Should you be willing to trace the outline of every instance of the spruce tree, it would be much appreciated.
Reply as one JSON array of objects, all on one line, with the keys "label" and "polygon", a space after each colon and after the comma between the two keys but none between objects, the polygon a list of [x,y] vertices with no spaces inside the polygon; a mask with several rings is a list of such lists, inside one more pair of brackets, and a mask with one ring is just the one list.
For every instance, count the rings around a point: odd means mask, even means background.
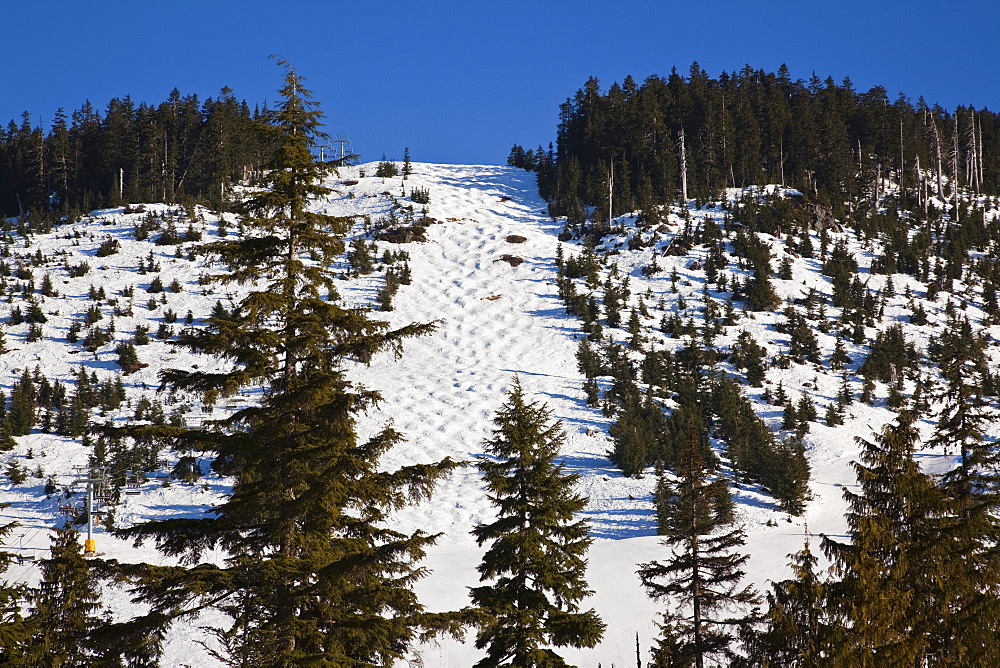
[{"label": "spruce tree", "polygon": [[27,621],[32,636],[25,644],[19,657],[26,665],[51,666],[75,666],[92,665],[97,662],[95,641],[91,636],[102,621],[95,614],[101,607],[99,594],[88,562],[84,557],[76,531],[70,528],[56,529],[52,537],[51,557],[41,563],[42,578],[38,591],[34,598],[34,611]]},{"label": "spruce tree", "polygon": [[25,435],[30,433],[36,422],[35,405],[36,395],[35,386],[29,372],[26,368],[20,379],[14,386],[11,396],[11,405],[7,417],[10,433],[15,436]]},{"label": "spruce tree", "polygon": [[947,552],[940,557],[949,564],[941,591],[950,614],[941,617],[941,625],[931,633],[932,652],[958,665],[991,665],[1000,662],[1000,554],[996,539],[1000,532],[1000,456],[985,436],[990,425],[996,421],[997,413],[983,393],[983,375],[986,371],[985,340],[972,334],[968,322],[952,322],[932,348],[945,382],[937,398],[940,403],[939,418],[930,443],[948,453],[957,450],[957,466],[942,476],[938,484],[948,500],[948,512],[938,520]]},{"label": "spruce tree", "polygon": [[844,639],[837,644],[833,665],[852,665],[862,668],[892,665],[920,665],[931,653],[930,637],[946,607],[941,586],[951,565],[941,559],[946,550],[936,519],[946,510],[943,496],[930,477],[921,471],[913,456],[920,442],[913,414],[903,412],[871,441],[857,437],[862,459],[854,464],[860,487],[860,494],[845,488],[843,494],[849,506],[847,517],[849,544],[824,536],[823,550],[834,563],[834,573],[839,579],[830,586],[831,609],[846,629]]},{"label": "spruce tree", "polygon": [[657,665],[705,667],[707,661],[720,659],[728,654],[734,637],[732,628],[749,620],[745,609],[757,603],[758,597],[751,586],[740,586],[744,574],[741,567],[749,557],[736,551],[745,544],[742,529],[728,527],[732,522],[732,502],[725,479],[713,479],[696,438],[692,434],[678,457],[675,485],[661,484],[657,490],[657,504],[660,509],[660,532],[666,536],[661,543],[672,550],[669,560],[641,564],[638,574],[649,595],[654,599],[666,601],[667,606],[663,614],[662,637],[653,651]]},{"label": "spruce tree", "polygon": [[230,270],[215,280],[246,285],[251,289],[226,318],[212,316],[204,329],[184,331],[178,342],[194,351],[214,355],[232,365],[228,373],[168,370],[161,377],[171,387],[220,398],[255,387],[264,389],[260,404],[200,430],[155,424],[128,428],[121,434],[216,452],[216,465],[235,476],[232,490],[208,517],[151,521],[119,532],[139,542],[153,539],[161,552],[193,565],[207,549],[220,548],[229,556],[219,564],[194,567],[122,567],[137,597],[150,605],[150,613],[112,629],[155,660],[166,627],[175,619],[212,607],[230,618],[214,630],[227,661],[274,666],[309,664],[352,666],[389,664],[403,657],[416,635],[459,630],[455,615],[425,613],[411,587],[425,572],[416,564],[437,537],[418,530],[406,534],[383,526],[389,512],[428,496],[435,482],[457,466],[449,459],[384,472],[378,460],[403,437],[388,426],[365,442],[358,439],[355,418],[380,400],[380,395],[348,381],[346,361],[366,363],[381,350],[400,355],[402,339],[431,332],[433,324],[412,324],[390,332],[387,323],[370,320],[364,312],[343,307],[333,295],[334,259],[344,251],[343,236],[351,221],[313,212],[311,202],[329,193],[320,180],[331,164],[317,162],[310,151],[320,136],[320,113],[297,72],[282,60],[287,72],[277,107],[266,114],[266,138],[272,149],[272,161],[243,207],[245,235],[216,241],[208,249]]},{"label": "spruce tree", "polygon": [[[0,665],[16,665],[15,660],[20,659],[20,651],[26,641],[30,636],[30,627],[22,614],[21,607],[29,592],[24,584],[11,583],[1,578],[15,560],[15,554],[0,549]],[[16,521],[0,526],[0,543],[6,543],[14,530],[20,526]],[[0,511],[11,504],[0,504]]]},{"label": "spruce tree", "polygon": [[840,627],[830,614],[828,603],[828,583],[818,574],[818,558],[812,553],[808,539],[802,550],[789,556],[791,560],[792,578],[772,583],[772,590],[766,594],[768,608],[762,619],[762,628],[755,630],[748,628],[743,631],[744,647],[747,657],[737,662],[738,666],[773,668],[788,666],[798,666],[804,668],[820,668],[829,664],[828,659],[839,638]]},{"label": "spruce tree", "polygon": [[566,666],[553,647],[594,647],[601,639],[605,626],[593,609],[581,612],[579,603],[591,593],[584,579],[587,550],[591,542],[586,520],[575,520],[575,514],[583,510],[588,500],[574,492],[577,475],[567,474],[556,460],[566,437],[560,422],[550,422],[551,412],[544,406],[527,400],[516,378],[508,399],[495,415],[493,435],[486,443],[486,454],[478,462],[490,501],[498,509],[495,522],[479,525],[472,531],[479,545],[489,545],[478,568],[483,585],[472,588],[472,601],[486,617],[479,624],[476,646],[488,653],[476,666]]}]

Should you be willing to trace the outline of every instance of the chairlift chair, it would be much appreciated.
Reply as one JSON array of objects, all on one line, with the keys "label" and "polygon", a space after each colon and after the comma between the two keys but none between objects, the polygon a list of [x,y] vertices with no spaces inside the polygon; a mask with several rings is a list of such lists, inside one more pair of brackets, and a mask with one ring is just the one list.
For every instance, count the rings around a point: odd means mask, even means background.
[{"label": "chairlift chair", "polygon": [[139,495],[141,492],[141,481],[139,476],[132,472],[128,472],[126,475],[125,491],[126,495]]}]

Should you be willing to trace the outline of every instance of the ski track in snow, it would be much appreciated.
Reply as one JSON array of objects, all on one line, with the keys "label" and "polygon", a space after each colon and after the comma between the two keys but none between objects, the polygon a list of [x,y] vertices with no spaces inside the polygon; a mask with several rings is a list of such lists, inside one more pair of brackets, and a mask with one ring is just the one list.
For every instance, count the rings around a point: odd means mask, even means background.
[{"label": "ski track in snow", "polygon": [[[414,281],[393,298],[394,311],[371,314],[397,327],[413,322],[440,321],[432,335],[406,341],[402,359],[383,355],[351,372],[356,382],[382,393],[384,401],[358,424],[361,437],[371,435],[389,421],[407,439],[383,458],[385,469],[449,457],[471,463],[491,433],[492,418],[516,374],[530,399],[546,403],[568,434],[562,454],[566,470],[580,474],[578,490],[590,498],[585,512],[595,540],[589,553],[588,583],[595,593],[582,606],[595,608],[609,626],[602,643],[592,650],[558,650],[571,663],[583,666],[634,665],[637,633],[644,661],[656,635],[658,605],[647,598],[635,573],[637,564],[670,556],[657,540],[651,499],[654,477],[624,478],[607,460],[609,420],[585,402],[575,356],[580,334],[578,320],[566,315],[555,285],[556,226],[534,188],[534,174],[507,167],[415,164],[410,179],[358,178],[361,169],[374,173],[374,164],[344,169],[330,184],[341,191],[315,208],[333,214],[386,215],[389,201],[377,194],[424,186],[430,193],[429,214],[443,222],[429,227],[428,242],[396,245],[378,241],[379,250],[406,250]],[[859,454],[854,436],[867,437],[893,415],[888,410],[855,404],[846,425],[835,429],[816,424],[806,440],[812,471],[813,498],[802,518],[789,518],[753,486],[732,487],[740,519],[748,533],[746,576],[763,592],[772,581],[787,577],[787,555],[801,548],[805,532],[842,535],[845,527],[841,483],[855,484],[850,462]],[[457,609],[468,604],[467,588],[477,584],[481,551],[470,534],[471,527],[495,517],[472,464],[439,483],[432,499],[392,515],[392,527],[442,534],[424,562],[431,574],[416,587],[429,610]],[[130,497],[117,511],[119,523],[205,512],[228,489],[226,480],[208,474],[206,487],[145,485],[142,497]],[[19,553],[41,556],[48,550],[48,529],[58,524],[57,502],[41,495],[41,480],[16,488],[4,481],[0,498],[13,504],[0,513],[0,524],[15,519],[23,523],[11,543]],[[65,378],[81,359],[65,356],[65,345],[52,343],[13,345],[10,332],[7,346],[20,349],[0,357],[6,393],[21,370],[39,364],[50,378]],[[45,469],[66,481],[72,465],[85,464],[87,450],[75,442],[37,432],[21,439],[13,457],[46,450]],[[702,287],[685,267],[688,258],[659,258],[666,270],[646,279],[636,269],[650,260],[649,250],[621,259],[631,276],[633,295],[651,288],[655,297],[668,292],[671,267],[694,283],[681,291],[696,301]],[[429,666],[470,666],[481,657],[471,631],[464,642],[442,639],[415,647],[411,658]],[[162,666],[217,665],[197,642],[203,635],[194,624],[180,624],[170,633]],[[128,378],[133,398],[142,382],[155,386],[159,365],[189,365],[203,361],[156,341],[139,351],[144,361],[158,362]],[[131,247],[131,220],[116,232],[127,252],[103,260],[109,268],[99,276],[117,292],[117,280],[141,284],[149,279],[133,275],[125,259],[145,256],[151,246]],[[122,560],[165,561],[148,545],[136,549],[98,531],[99,551]],[[371,304],[384,271],[343,284],[341,294],[347,303]],[[171,306],[182,316],[189,307],[201,318],[222,294],[201,294],[194,287],[171,298]],[[771,382],[781,380],[793,398],[817,371],[794,364],[790,370],[769,372]],[[797,268],[796,281],[776,281],[781,298],[800,294],[802,282],[819,285],[825,279]],[[164,280],[178,276],[193,287],[200,269],[180,262],[172,268],[169,254],[162,254]],[[105,601],[122,618],[139,610],[122,591],[107,591]],[[762,341],[780,339],[765,320],[743,319],[740,324]],[[836,395],[838,379],[824,374],[813,392],[823,405]],[[36,567],[16,564],[6,575],[12,581],[36,582]],[[115,371],[114,357],[106,350],[88,368]],[[53,236],[40,237],[37,246],[50,250],[67,245]],[[780,408],[762,407],[761,414],[773,426],[780,421]],[[93,275],[72,284],[86,309],[85,287]],[[517,268],[499,259],[504,253],[524,258]],[[948,461],[928,453],[929,466],[947,467]],[[819,335],[825,354],[832,348],[832,338]],[[527,238],[523,244],[505,241],[511,233]],[[125,318],[118,320],[120,332],[131,331]],[[109,211],[106,224],[125,219]],[[580,251],[576,244],[566,244],[567,254]],[[148,296],[137,289],[137,304]]]}]

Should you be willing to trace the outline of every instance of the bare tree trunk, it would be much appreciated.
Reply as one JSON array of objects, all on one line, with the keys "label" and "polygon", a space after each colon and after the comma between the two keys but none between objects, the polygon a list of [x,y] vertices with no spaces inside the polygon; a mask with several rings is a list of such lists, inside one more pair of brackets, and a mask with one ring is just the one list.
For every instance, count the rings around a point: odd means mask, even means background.
[{"label": "bare tree trunk", "polygon": [[940,137],[935,119],[929,112],[925,112],[927,118],[933,131],[933,135],[936,164],[937,186],[938,190],[937,194],[939,198],[944,199],[943,180],[943,171],[941,147]]},{"label": "bare tree trunk", "polygon": [[679,149],[681,168],[681,196],[685,206],[688,200],[687,183],[687,163],[685,145],[685,134],[682,126],[678,133],[679,137]]},{"label": "bare tree trunk", "polygon": [[959,210],[959,137],[958,114],[954,115],[953,138],[951,156],[952,180],[953,178],[952,188],[952,192],[954,203],[954,218],[957,219]]},{"label": "bare tree trunk", "polygon": [[915,161],[915,175],[917,186],[917,194],[918,200],[922,206],[925,216],[926,216],[928,208],[928,197],[926,180],[920,168],[920,162],[919,153],[917,153]]},{"label": "bare tree trunk", "polygon": [[977,159],[978,171],[979,169],[978,178],[979,188],[982,189],[984,181],[983,162],[982,128],[981,127],[981,115],[977,121],[978,133],[978,140]]},{"label": "bare tree trunk", "polygon": [[900,196],[902,196],[905,190],[905,170],[904,147],[903,124],[902,114],[900,115],[899,130],[899,158],[900,156],[898,176]]}]

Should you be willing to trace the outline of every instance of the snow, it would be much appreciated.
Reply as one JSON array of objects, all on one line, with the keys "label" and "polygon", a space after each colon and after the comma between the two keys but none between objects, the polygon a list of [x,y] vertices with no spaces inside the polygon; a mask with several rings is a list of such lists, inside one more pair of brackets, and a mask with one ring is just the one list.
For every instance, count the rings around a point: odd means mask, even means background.
[{"label": "snow", "polygon": [[[534,189],[534,174],[510,167],[415,164],[408,180],[375,178],[375,164],[347,168],[329,182],[339,191],[315,207],[330,214],[367,216],[373,221],[388,214],[393,196],[417,187],[430,190],[429,214],[442,222],[429,227],[428,242],[396,246],[379,241],[379,250],[406,250],[414,280],[393,298],[394,312],[371,314],[396,326],[412,322],[439,321],[434,334],[408,342],[401,361],[385,356],[352,371],[357,382],[382,393],[384,401],[358,424],[363,437],[390,421],[407,438],[382,461],[386,468],[450,457],[471,462],[490,433],[493,415],[516,374],[529,397],[544,402],[562,422],[568,436],[563,452],[566,469],[580,475],[579,491],[590,498],[586,511],[595,539],[589,553],[588,583],[595,592],[582,605],[595,608],[609,627],[601,644],[592,650],[559,650],[571,664],[633,666],[637,635],[644,660],[657,634],[658,605],[647,598],[635,573],[637,564],[669,556],[658,540],[651,500],[654,477],[625,478],[607,461],[609,419],[586,404],[575,357],[580,335],[579,322],[566,314],[555,285],[557,236],[563,225],[552,221]],[[119,339],[131,336],[136,324],[163,319],[166,308],[203,319],[218,299],[239,298],[236,289],[199,286],[198,277],[208,271],[200,261],[174,257],[174,247],[133,240],[132,227],[146,215],[116,209],[93,212],[90,220],[18,242],[11,252],[52,255],[51,272],[62,297],[44,300],[46,341],[25,344],[26,325],[6,326],[8,353],[0,355],[0,379],[7,394],[22,370],[39,366],[48,378],[66,380],[80,364],[104,378],[117,371],[113,342],[92,355],[64,341],[69,324],[87,310],[89,285],[104,286],[108,297],[127,303],[120,290],[134,284],[133,317],[116,317]],[[814,422],[806,440],[812,471],[812,499],[802,517],[788,517],[760,488],[734,485],[738,517],[747,532],[747,578],[762,591],[788,574],[786,555],[801,548],[805,535],[844,535],[842,485],[856,485],[851,464],[859,450],[854,437],[868,438],[894,415],[880,403],[875,407],[853,403],[845,425],[833,429]],[[475,468],[469,465],[441,483],[430,501],[398,511],[391,520],[395,526],[442,534],[424,562],[432,573],[416,586],[421,600],[432,612],[468,606],[467,588],[479,583],[476,569],[481,553],[469,529],[494,517]],[[690,305],[700,305],[705,274],[687,268],[693,258],[704,259],[703,247],[684,257],[658,257],[662,272],[647,278],[638,270],[652,260],[653,250],[627,251],[622,235],[618,266],[631,277],[632,305],[649,288],[647,332],[664,349],[681,343],[657,332],[660,314],[652,308],[661,295],[675,308],[669,275],[676,268],[680,293]],[[227,491],[229,482],[210,473],[196,485],[149,483],[115,510],[120,526],[150,518],[202,514]],[[43,496],[44,478],[30,478],[24,486],[0,482],[0,499],[12,504],[0,512],[0,524],[17,519],[22,525],[11,542],[15,552],[40,558],[47,554],[49,529],[61,523],[57,499]],[[17,449],[0,455],[0,467],[13,458],[68,485],[75,466],[86,464],[87,448],[68,439],[39,432],[18,439]],[[132,405],[144,391],[172,407],[170,394],[157,389],[160,368],[217,364],[152,338],[152,343],[137,350],[149,367],[125,378]],[[767,372],[770,388],[781,382],[793,400],[809,391],[821,412],[836,395],[841,377],[822,366],[794,364]],[[481,657],[471,631],[464,642],[445,638],[413,648],[413,665],[469,666]],[[195,624],[180,624],[170,633],[162,665],[219,665],[198,642],[205,639]],[[787,347],[787,336],[774,331],[775,314],[746,314],[716,342],[725,347],[745,328],[773,354]],[[792,281],[773,281],[782,299],[802,296],[810,286],[829,295],[830,281],[819,274],[819,260],[795,258]],[[144,290],[155,274],[137,275],[136,266],[153,252],[165,284],[176,278],[185,288],[162,305]],[[98,552],[110,558],[164,562],[149,545],[137,549],[97,529]],[[376,272],[337,286],[347,303],[372,304],[385,272]],[[948,295],[926,304],[932,325],[906,327],[906,334],[923,351]],[[893,276],[897,294],[886,310],[886,323],[902,314],[906,286],[921,296],[925,288],[907,276]],[[104,602],[120,617],[138,610],[123,591],[107,590]],[[188,421],[215,417],[254,399],[250,394],[209,411],[192,405]],[[102,259],[92,255],[106,234],[121,240],[122,252]],[[15,565],[5,576],[12,581],[36,582],[35,565]],[[61,266],[64,251],[71,266],[86,258],[92,271],[70,280]],[[849,233],[843,236],[865,270],[873,254]],[[758,411],[773,429],[780,429],[781,408],[757,403]],[[205,240],[214,239],[216,215],[199,209]],[[950,458],[927,452],[928,468],[949,468]],[[836,337],[817,332],[824,360],[832,350]],[[689,211],[693,217],[723,217],[721,208]],[[857,371],[865,346],[847,345]],[[518,268],[498,259],[505,253],[525,259]],[[124,420],[135,408],[125,408],[107,417]],[[683,223],[676,209],[669,222],[676,231]],[[573,242],[564,244],[567,256],[581,250]],[[870,288],[880,287],[885,277],[871,276]],[[522,244],[505,241],[512,234],[527,238]],[[147,211],[167,211],[166,205],[146,205]],[[777,252],[781,241],[764,236]],[[146,303],[151,296],[158,302],[152,312]],[[852,375],[852,387],[857,394],[861,383]],[[721,307],[726,295],[712,294]],[[747,390],[758,399],[763,388]],[[34,270],[39,286],[44,271]]]}]

